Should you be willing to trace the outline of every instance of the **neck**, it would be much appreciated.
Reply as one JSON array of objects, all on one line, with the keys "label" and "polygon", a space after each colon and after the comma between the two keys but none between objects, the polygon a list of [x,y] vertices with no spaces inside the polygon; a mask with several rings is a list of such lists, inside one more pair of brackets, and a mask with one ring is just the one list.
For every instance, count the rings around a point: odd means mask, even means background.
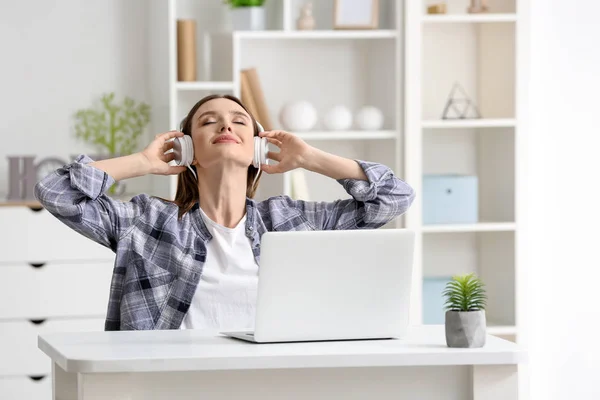
[{"label": "neck", "polygon": [[199,204],[203,211],[209,218],[217,223],[230,228],[234,227],[238,224],[245,214],[246,210],[246,199],[247,171],[242,168],[227,169],[223,168],[214,168],[206,169],[198,168],[199,200]]}]

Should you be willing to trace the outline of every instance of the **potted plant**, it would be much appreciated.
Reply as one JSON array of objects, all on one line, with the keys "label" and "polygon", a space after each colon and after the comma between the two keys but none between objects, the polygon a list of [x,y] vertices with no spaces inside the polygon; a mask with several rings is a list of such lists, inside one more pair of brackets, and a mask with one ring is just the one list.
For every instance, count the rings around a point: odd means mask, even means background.
[{"label": "potted plant", "polygon": [[223,0],[225,4],[227,4],[231,7],[232,25],[234,30],[265,30],[265,15],[264,0]]},{"label": "potted plant", "polygon": [[464,275],[454,276],[447,284],[443,293],[446,299],[445,306],[446,311],[445,318],[445,330],[446,342],[449,347],[462,348],[475,348],[484,346],[486,338],[486,319],[485,310],[487,298],[483,283],[474,273]]},{"label": "potted plant", "polygon": [[[102,154],[93,157],[97,160],[132,154],[136,150],[138,140],[150,121],[150,106],[143,102],[138,102],[126,96],[120,104],[115,102],[115,93],[106,93],[101,96],[99,104],[91,108],[78,110],[75,115],[75,136],[100,149]],[[120,182],[116,185],[111,186],[108,193],[115,194],[121,194],[125,186]]]}]

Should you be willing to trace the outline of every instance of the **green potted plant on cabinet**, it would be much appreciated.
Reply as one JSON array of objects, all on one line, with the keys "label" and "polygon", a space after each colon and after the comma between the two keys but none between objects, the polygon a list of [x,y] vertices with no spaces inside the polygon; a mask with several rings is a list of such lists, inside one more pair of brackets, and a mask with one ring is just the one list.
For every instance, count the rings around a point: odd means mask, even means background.
[{"label": "green potted plant on cabinet", "polygon": [[264,30],[266,25],[265,20],[266,20],[264,4],[265,0],[223,0],[224,3],[229,5],[231,9],[232,25],[234,30],[251,30],[255,31],[260,30]]},{"label": "green potted plant on cabinet", "polygon": [[445,306],[446,311],[445,318],[445,330],[446,342],[449,347],[462,348],[475,348],[484,346],[486,339],[486,317],[485,312],[487,297],[483,282],[474,274],[468,274],[455,276],[448,282],[443,293],[446,299]]}]

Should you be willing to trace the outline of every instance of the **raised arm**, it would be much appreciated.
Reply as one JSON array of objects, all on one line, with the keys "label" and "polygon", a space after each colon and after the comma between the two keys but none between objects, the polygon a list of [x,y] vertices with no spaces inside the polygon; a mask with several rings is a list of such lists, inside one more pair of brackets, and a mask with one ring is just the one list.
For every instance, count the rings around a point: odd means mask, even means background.
[{"label": "raised arm", "polygon": [[390,168],[378,163],[349,159],[325,152],[308,145],[297,137],[286,132],[277,131],[264,133],[281,151],[277,153],[270,153],[268,155],[280,163],[276,165],[263,167],[267,173],[283,172],[296,168],[301,168],[327,176],[339,182],[353,198],[328,202],[310,202],[286,198],[289,207],[299,209],[316,228],[325,230],[342,229],[378,228],[406,212],[416,196],[412,187],[397,177]]},{"label": "raised arm", "polygon": [[113,199],[106,195],[106,191],[116,181],[152,173],[157,174],[169,174],[181,172],[184,168],[169,166],[168,163],[174,156],[164,153],[173,145],[167,140],[182,134],[178,132],[169,132],[157,136],[153,142],[141,153],[95,162],[85,155],[79,156],[74,162],[56,170],[35,185],[35,195],[44,208],[68,226],[85,236],[101,244],[114,250],[119,237],[132,225],[144,209],[148,196],[144,195],[136,196],[130,201],[126,202]]}]

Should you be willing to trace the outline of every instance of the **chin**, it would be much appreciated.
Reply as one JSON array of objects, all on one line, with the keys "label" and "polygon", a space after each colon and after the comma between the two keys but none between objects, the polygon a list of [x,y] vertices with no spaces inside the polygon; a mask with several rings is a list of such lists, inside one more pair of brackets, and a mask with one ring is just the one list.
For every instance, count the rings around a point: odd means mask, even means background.
[{"label": "chin", "polygon": [[203,168],[220,167],[234,167],[246,168],[251,165],[251,160],[248,160],[248,157],[244,157],[240,155],[232,155],[222,154],[216,157],[214,156],[209,159],[204,159],[201,164]]}]

